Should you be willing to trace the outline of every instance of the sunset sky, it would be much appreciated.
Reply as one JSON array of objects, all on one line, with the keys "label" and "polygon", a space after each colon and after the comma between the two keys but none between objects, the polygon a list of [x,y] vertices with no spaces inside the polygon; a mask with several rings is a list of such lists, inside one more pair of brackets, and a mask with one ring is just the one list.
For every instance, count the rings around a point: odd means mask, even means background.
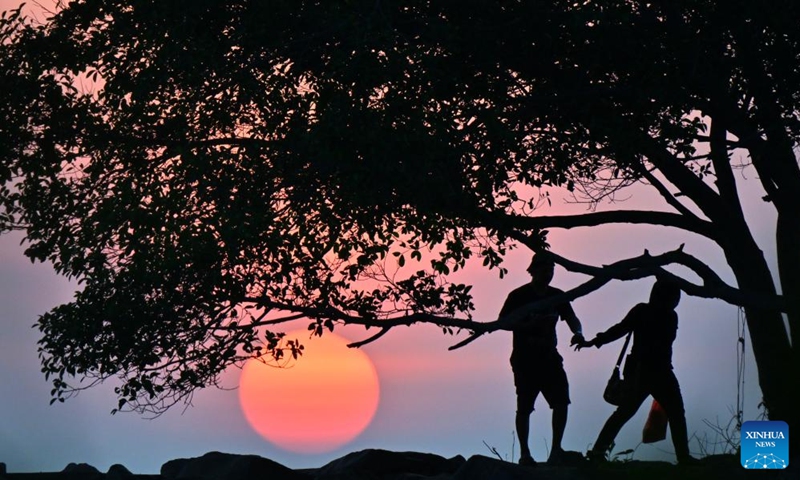
[{"label": "sunset sky", "polygon": [[[38,315],[69,299],[78,286],[55,275],[49,265],[33,264],[23,256],[22,234],[0,235],[0,397],[0,459],[11,472],[59,471],[71,462],[87,462],[103,471],[119,462],[135,473],[157,473],[162,464],[174,458],[199,456],[210,451],[256,454],[294,468],[315,467],[353,451],[369,448],[431,452],[444,456],[492,455],[483,442],[515,461],[520,452],[514,436],[514,388],[509,362],[511,333],[496,332],[452,353],[446,348],[465,337],[443,336],[439,328],[424,326],[397,329],[362,349],[374,363],[380,387],[380,400],[374,418],[363,433],[344,446],[323,454],[290,453],[265,440],[247,422],[235,390],[206,390],[197,394],[190,408],[177,407],[152,421],[133,414],[109,415],[116,402],[111,381],[60,404],[49,405],[51,387],[41,372],[37,352],[38,331],[31,327]],[[677,310],[681,324],[674,347],[674,366],[685,398],[689,433],[714,440],[714,433],[703,422],[727,424],[736,401],[737,309],[722,302],[684,297]],[[720,250],[705,240],[674,229],[637,226],[610,226],[550,232],[549,240],[554,252],[577,261],[598,265],[642,254],[644,248],[658,254],[686,243],[685,251],[708,262],[726,281],[733,283]],[[601,394],[622,343],[575,353],[568,348],[569,329],[560,321],[558,335],[573,398],[563,447],[585,453],[613,408],[602,401]],[[572,303],[588,338],[619,321],[632,306],[647,299],[652,279],[629,283],[616,282]],[[481,269],[478,260],[455,279],[473,284],[476,320],[494,320],[508,292],[530,280],[525,271],[531,253],[521,247],[506,258],[509,275],[500,281],[496,273]],[[744,169],[738,179],[744,185],[743,204],[755,236],[774,268],[774,212],[760,200],[762,194],[753,170]],[[535,459],[545,460],[550,440],[550,410],[540,397],[532,418],[530,443]],[[760,398],[752,355],[748,347],[744,420],[756,419]],[[618,435],[616,451],[638,446],[649,401]],[[650,190],[636,187],[626,202],[598,208],[666,209]],[[675,460],[670,440],[639,447],[634,458]],[[541,214],[581,213],[587,206],[566,203],[555,190],[553,207],[542,209]],[[553,285],[565,290],[587,279],[557,267]],[[351,328],[336,332],[353,341],[370,336],[363,329]],[[240,370],[227,371],[224,386],[237,387]],[[14,0],[0,0],[0,11],[20,3]],[[306,327],[302,321],[288,326],[287,330]],[[697,441],[691,440],[691,451],[700,453]]]}]

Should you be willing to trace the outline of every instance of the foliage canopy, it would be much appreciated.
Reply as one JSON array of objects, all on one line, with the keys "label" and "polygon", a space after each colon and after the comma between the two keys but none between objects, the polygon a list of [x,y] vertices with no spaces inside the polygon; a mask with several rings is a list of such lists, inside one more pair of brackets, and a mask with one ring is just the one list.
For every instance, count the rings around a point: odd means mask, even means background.
[{"label": "foliage canopy", "polygon": [[[797,6],[779,1],[783,16],[746,2],[684,1],[531,2],[253,1],[82,0],[71,3],[41,25],[12,16],[0,24],[2,84],[15,86],[3,92],[0,163],[2,229],[24,229],[30,259],[53,262],[58,272],[83,283],[74,300],[40,317],[42,370],[55,377],[54,399],[73,392],[67,377],[121,378],[120,406],[158,412],[214,381],[225,368],[261,351],[283,356],[285,339],[268,329],[282,322],[305,317],[318,335],[340,322],[381,328],[424,321],[480,333],[488,328],[472,321],[469,286],[449,282],[446,275],[476,257],[502,274],[502,256],[519,241],[534,250],[546,247],[546,229],[624,222],[672,226],[712,239],[722,247],[737,273],[733,252],[752,253],[732,174],[732,149],[747,149],[770,201],[782,215],[795,207],[800,179],[792,150],[800,134]],[[639,180],[653,185],[670,210],[598,212],[572,217],[534,215],[537,187],[566,187],[594,203]],[[683,285],[691,293],[722,297],[734,303],[788,310],[770,287],[727,286],[697,260],[675,251],[672,256],[591,270],[598,278],[667,274],[659,268],[671,260],[692,266],[707,283]],[[412,259],[431,263],[417,272],[397,268]]]}]

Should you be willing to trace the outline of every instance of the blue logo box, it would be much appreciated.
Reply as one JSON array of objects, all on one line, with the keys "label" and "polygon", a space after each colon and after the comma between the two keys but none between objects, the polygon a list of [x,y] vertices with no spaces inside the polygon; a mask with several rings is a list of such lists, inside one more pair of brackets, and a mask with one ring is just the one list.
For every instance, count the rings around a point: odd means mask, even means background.
[{"label": "blue logo box", "polygon": [[787,467],[789,462],[789,432],[788,425],[782,421],[746,421],[741,428],[741,465],[747,469],[783,469]]}]

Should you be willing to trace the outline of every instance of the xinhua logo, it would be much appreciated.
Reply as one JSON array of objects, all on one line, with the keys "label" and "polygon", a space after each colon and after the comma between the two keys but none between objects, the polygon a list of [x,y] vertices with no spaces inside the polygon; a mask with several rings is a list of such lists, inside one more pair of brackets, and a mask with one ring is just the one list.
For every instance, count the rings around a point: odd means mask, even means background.
[{"label": "xinhua logo", "polygon": [[789,450],[789,434],[788,425],[782,421],[748,421],[743,424],[741,430],[741,465],[747,469],[783,469],[788,466]]}]

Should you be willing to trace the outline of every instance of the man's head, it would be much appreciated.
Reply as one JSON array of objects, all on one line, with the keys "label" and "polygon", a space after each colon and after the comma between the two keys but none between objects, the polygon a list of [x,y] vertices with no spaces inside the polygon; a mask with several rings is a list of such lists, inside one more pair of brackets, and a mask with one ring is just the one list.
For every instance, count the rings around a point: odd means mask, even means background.
[{"label": "man's head", "polygon": [[535,254],[527,270],[527,272],[531,275],[533,284],[540,287],[548,286],[553,277],[555,264],[551,258],[543,254]]},{"label": "man's head", "polygon": [[664,308],[673,309],[678,305],[681,295],[681,290],[675,283],[663,280],[657,280],[655,284],[653,285],[650,296],[650,303]]}]

